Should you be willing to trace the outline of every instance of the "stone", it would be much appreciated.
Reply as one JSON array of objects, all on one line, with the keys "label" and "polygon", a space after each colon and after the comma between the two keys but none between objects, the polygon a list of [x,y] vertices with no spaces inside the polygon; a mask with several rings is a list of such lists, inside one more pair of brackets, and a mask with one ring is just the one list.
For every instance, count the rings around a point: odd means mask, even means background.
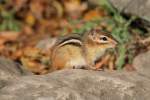
[{"label": "stone", "polygon": [[24,70],[22,66],[9,59],[4,57],[0,57],[0,79],[3,80],[9,80],[9,79],[18,77],[24,75],[28,73],[29,73],[31,72],[27,72],[25,69]]},{"label": "stone", "polygon": [[150,51],[148,51],[148,52],[140,54],[136,57],[135,58],[133,62],[133,66],[139,74],[143,75],[150,78]]},{"label": "stone", "polygon": [[118,72],[108,72],[94,71],[78,69],[65,69],[67,70],[63,70],[55,72],[45,75],[37,76],[38,75],[24,76],[13,80],[12,79],[10,83],[5,85],[4,87],[0,88],[0,94],[1,100],[149,100],[150,96],[150,86],[149,84],[150,82],[149,78],[146,78],[137,74],[138,73]]},{"label": "stone", "polygon": [[[150,21],[150,14],[149,9],[150,11],[150,0],[109,0],[112,5],[117,9],[119,10],[119,12],[127,13],[128,14],[135,15],[148,21]],[[90,4],[98,5],[101,4],[101,2],[100,4],[101,0],[87,0],[91,3]],[[102,1],[103,3],[103,0]]]},{"label": "stone", "polygon": [[149,14],[150,6],[150,0],[110,0],[110,1],[114,6],[115,7],[120,11],[126,13],[133,14],[131,15],[136,15],[140,17],[149,21],[150,21],[150,12]]},{"label": "stone", "polygon": [[41,40],[37,43],[36,47],[44,51],[49,51],[47,50],[51,49],[52,46],[54,46],[57,40],[57,38],[46,38],[42,40]]}]

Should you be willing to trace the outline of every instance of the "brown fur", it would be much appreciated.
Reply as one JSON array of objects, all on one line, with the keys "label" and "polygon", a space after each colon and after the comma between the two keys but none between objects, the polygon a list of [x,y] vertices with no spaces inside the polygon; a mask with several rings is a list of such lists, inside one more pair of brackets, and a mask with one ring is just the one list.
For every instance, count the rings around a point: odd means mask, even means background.
[{"label": "brown fur", "polygon": [[[108,33],[104,31],[98,30],[91,30],[90,32],[86,33],[83,37],[76,35],[71,35],[58,39],[59,40],[53,48],[51,58],[52,62],[52,66],[53,70],[56,70],[66,68],[73,68],[75,64],[75,67],[79,68],[78,66],[88,65],[89,66],[94,66],[94,61],[101,57],[101,55],[103,55],[106,50],[106,49],[110,48],[114,48],[114,46],[112,46],[117,44],[117,41]],[[108,42],[104,43],[101,43],[99,40],[99,38],[102,34],[108,38]],[[84,61],[85,59],[85,63]]]}]

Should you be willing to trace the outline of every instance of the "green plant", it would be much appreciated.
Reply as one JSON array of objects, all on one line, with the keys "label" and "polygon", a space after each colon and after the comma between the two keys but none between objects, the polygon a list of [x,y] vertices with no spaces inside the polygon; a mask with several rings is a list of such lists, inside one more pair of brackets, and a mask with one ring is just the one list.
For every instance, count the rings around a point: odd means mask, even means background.
[{"label": "green plant", "polygon": [[[81,19],[73,20],[69,19],[68,21],[71,25],[73,28],[72,33],[75,33],[83,35],[83,33],[99,25],[100,22],[101,24],[102,19],[101,18],[99,19],[94,19],[90,21],[81,22],[83,21]],[[60,35],[64,35],[67,31],[67,28],[66,26],[63,30],[62,34]],[[77,26],[80,25],[80,29],[79,27],[75,27]]]},{"label": "green plant", "polygon": [[20,31],[20,23],[19,22],[15,20],[14,15],[15,12],[13,11],[8,11],[2,10],[0,14],[0,15],[2,19],[1,23],[0,24],[0,31]]},{"label": "green plant", "polygon": [[94,19],[96,20],[92,20],[84,23],[84,25],[80,28],[75,28],[73,31],[73,33],[78,33],[82,34],[86,31],[90,30],[95,27],[99,25],[97,24],[99,24],[101,20],[99,19]]},{"label": "green plant", "polygon": [[[118,48],[118,53],[119,57],[117,59],[116,63],[117,69],[122,69],[122,68],[125,63],[126,53],[129,50],[126,48],[126,44],[131,41],[132,37],[132,36],[129,32],[129,27],[132,21],[136,19],[136,17],[134,16],[132,17],[128,20],[125,19],[120,13],[120,12],[115,9],[108,0],[99,0],[100,5],[104,6],[112,15],[112,18],[109,24],[111,24],[113,27],[112,31],[112,35],[119,41],[119,44],[117,50]],[[131,56],[129,60],[131,61],[132,57]]]}]

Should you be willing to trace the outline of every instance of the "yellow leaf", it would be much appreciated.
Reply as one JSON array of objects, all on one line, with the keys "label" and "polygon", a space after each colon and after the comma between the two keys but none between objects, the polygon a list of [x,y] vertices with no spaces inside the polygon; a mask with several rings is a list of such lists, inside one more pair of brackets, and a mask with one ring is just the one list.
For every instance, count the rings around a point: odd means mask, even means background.
[{"label": "yellow leaf", "polygon": [[36,20],[34,16],[30,13],[28,14],[27,15],[25,19],[25,22],[31,26],[33,26],[35,24],[35,20]]}]

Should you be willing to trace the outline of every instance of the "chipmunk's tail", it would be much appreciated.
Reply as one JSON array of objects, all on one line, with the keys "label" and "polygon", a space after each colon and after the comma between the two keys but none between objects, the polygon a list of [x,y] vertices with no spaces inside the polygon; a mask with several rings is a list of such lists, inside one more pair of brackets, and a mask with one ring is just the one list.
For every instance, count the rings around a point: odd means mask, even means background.
[{"label": "chipmunk's tail", "polygon": [[51,50],[55,43],[57,39],[55,38],[48,38],[50,39],[45,39],[40,41],[36,46],[36,47],[25,48],[25,49],[21,58],[21,62],[23,66],[23,68],[30,72],[32,72],[32,73],[37,75],[46,74],[52,71],[53,71],[51,64]]}]

